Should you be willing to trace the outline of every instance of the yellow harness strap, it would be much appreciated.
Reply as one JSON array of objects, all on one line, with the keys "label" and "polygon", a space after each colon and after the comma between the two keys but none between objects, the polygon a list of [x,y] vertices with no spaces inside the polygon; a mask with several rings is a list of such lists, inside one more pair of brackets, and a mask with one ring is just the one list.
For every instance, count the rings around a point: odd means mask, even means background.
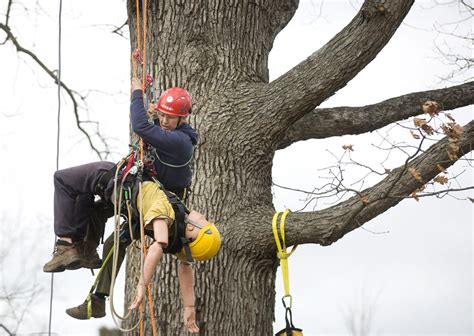
[{"label": "yellow harness strap", "polygon": [[[276,212],[273,217],[272,223],[272,227],[275,240],[277,248],[277,255],[280,260],[280,264],[282,272],[284,287],[285,294],[283,298],[289,298],[290,302],[288,307],[291,307],[291,297],[289,287],[289,274],[288,259],[291,255],[296,249],[297,245],[292,248],[290,252],[287,252],[285,237],[285,225],[286,217],[291,210],[287,209],[283,212]],[[279,223],[280,235],[277,228],[278,218],[281,213],[281,217]]]},{"label": "yellow harness strap", "polygon": [[[285,308],[285,315],[286,327],[277,333],[276,336],[302,336],[303,334],[301,329],[297,328],[293,325],[291,309],[292,303],[292,297],[290,294],[288,259],[296,249],[297,245],[293,246],[291,250],[287,253],[287,249],[285,237],[285,224],[286,218],[290,211],[288,208],[283,212],[276,212],[273,217],[272,222],[272,228],[277,248],[277,255],[280,260],[280,264],[282,273],[284,288],[284,296],[282,297],[282,301]],[[278,227],[278,222],[279,224],[279,230]],[[278,220],[280,216],[280,220]]]},{"label": "yellow harness strap", "polygon": [[90,319],[92,316],[92,299],[91,297],[94,291],[97,286],[99,280],[105,267],[105,266],[113,254],[114,249],[112,248],[109,252],[102,264],[102,265],[91,288],[89,293],[86,299],[87,303],[87,319]]}]

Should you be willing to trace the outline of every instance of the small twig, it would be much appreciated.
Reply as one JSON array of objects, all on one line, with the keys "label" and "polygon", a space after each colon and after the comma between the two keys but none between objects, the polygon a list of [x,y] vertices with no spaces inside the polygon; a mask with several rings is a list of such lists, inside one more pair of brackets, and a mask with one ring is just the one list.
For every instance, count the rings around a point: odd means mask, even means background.
[{"label": "small twig", "polygon": [[418,194],[415,195],[417,196],[405,195],[406,196],[399,195],[401,196],[395,195],[387,195],[386,198],[415,198],[433,196],[441,194],[447,194],[451,192],[456,192],[470,190],[474,189],[474,185],[469,187],[461,188],[452,188],[433,192]]},{"label": "small twig", "polygon": [[0,327],[2,327],[8,334],[9,335],[13,336],[14,335],[6,326],[1,323],[0,322]]}]

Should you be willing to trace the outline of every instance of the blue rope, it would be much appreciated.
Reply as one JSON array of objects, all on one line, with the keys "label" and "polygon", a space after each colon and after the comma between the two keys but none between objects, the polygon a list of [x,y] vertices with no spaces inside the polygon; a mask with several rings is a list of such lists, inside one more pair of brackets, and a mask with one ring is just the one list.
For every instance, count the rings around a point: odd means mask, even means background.
[{"label": "blue rope", "polygon": [[[60,127],[61,105],[61,40],[62,30],[61,31],[62,24],[62,0],[59,0],[58,28],[58,60],[57,83],[57,98],[58,102],[57,121],[57,128],[56,151],[56,170],[60,169],[59,168],[59,162],[60,140]],[[49,316],[48,335],[51,336],[52,318],[53,301],[54,287],[54,273],[51,273],[50,292]],[[56,236],[55,238],[55,244],[56,242]]]}]

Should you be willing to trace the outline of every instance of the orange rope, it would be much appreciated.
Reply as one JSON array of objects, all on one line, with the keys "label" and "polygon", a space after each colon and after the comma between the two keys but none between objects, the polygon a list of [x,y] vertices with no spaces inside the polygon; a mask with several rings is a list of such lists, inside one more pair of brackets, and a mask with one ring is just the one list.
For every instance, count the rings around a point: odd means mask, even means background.
[{"label": "orange rope", "polygon": [[140,304],[139,309],[140,314],[140,318],[139,331],[140,335],[143,335],[143,306],[144,305]]},{"label": "orange rope", "polygon": [[[142,72],[142,91],[145,92],[146,74],[146,47],[145,47],[147,39],[147,8],[148,4],[147,0],[145,0],[143,8],[143,49]],[[147,288],[148,300],[150,311],[153,335],[156,336],[156,326],[154,316],[153,300],[152,298],[151,285],[148,285]],[[136,15],[137,37],[138,51],[141,51],[142,48],[140,36],[140,21],[139,0],[136,0]],[[140,138],[140,159],[143,164],[144,161],[143,139]],[[136,61],[134,57],[132,57],[133,68],[134,78],[137,78],[137,66]],[[144,329],[143,323],[143,319],[141,318],[140,325],[140,335],[143,335]],[[144,310],[143,301],[140,305],[140,315],[141,317]],[[145,243],[144,246],[144,255],[147,256],[147,248]]]},{"label": "orange rope", "polygon": [[[154,310],[152,296],[151,288],[151,284],[150,283],[147,287],[148,300],[150,311],[152,327],[153,336],[156,336],[156,327],[154,317]],[[145,243],[144,245],[144,254],[146,257],[147,253],[147,247]]]},{"label": "orange rope", "polygon": [[[145,93],[146,68],[146,52],[147,30],[147,21],[148,1],[146,0],[143,7],[143,52],[142,75],[142,89]],[[153,299],[151,291],[151,285],[148,285],[147,288],[148,300],[148,304],[150,308],[151,323],[153,334],[153,336],[156,336],[156,331],[155,316],[153,306]],[[137,34],[138,50],[141,50],[140,31],[139,0],[136,0],[137,14]],[[140,159],[142,163],[144,160],[143,139],[140,138]],[[143,318],[140,324],[140,335],[143,335]],[[137,66],[134,61],[134,76],[136,77]],[[144,255],[146,256],[148,252],[145,243],[144,248]],[[143,302],[140,306],[140,311],[143,311]]]},{"label": "orange rope", "polygon": [[[140,31],[140,23],[139,4],[139,0],[136,0],[136,16],[137,36],[137,45],[138,45],[137,49],[140,50],[141,50]],[[136,63],[134,58],[132,57],[133,70],[134,74],[134,78],[137,78],[137,68]]]}]

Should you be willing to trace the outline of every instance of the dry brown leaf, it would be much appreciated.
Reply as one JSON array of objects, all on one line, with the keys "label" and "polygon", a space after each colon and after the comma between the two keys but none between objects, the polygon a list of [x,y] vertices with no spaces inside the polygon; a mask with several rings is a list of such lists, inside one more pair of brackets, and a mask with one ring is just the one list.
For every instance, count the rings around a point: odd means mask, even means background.
[{"label": "dry brown leaf", "polygon": [[436,182],[442,185],[446,184],[448,182],[448,178],[447,177],[443,175],[439,175],[434,178],[434,182]]},{"label": "dry brown leaf", "polygon": [[418,181],[422,183],[423,183],[423,182],[422,178],[420,174],[416,168],[410,167],[408,170],[409,174],[413,177]]},{"label": "dry brown leaf", "polygon": [[416,118],[416,117],[412,120],[414,121],[414,125],[417,127],[421,127],[423,125],[427,123],[426,119],[422,118]]},{"label": "dry brown leaf", "polygon": [[361,196],[360,199],[361,197],[361,202],[366,205],[369,203],[369,200],[367,196]]},{"label": "dry brown leaf", "polygon": [[442,125],[443,132],[451,139],[455,140],[459,139],[464,130],[462,126],[458,124],[453,122],[454,123],[449,123],[445,125]]},{"label": "dry brown leaf", "polygon": [[412,197],[418,202],[419,200],[418,193],[422,192],[425,189],[426,185],[424,185],[420,187],[413,191],[410,195]]},{"label": "dry brown leaf", "polygon": [[421,129],[426,133],[429,135],[433,135],[434,131],[432,127],[431,126],[427,124],[423,124],[422,126],[421,124]]},{"label": "dry brown leaf", "polygon": [[439,171],[440,172],[446,173],[446,169],[442,166],[439,164],[437,164],[437,168]]},{"label": "dry brown leaf", "polygon": [[436,115],[438,115],[441,110],[441,105],[435,101],[425,101],[427,102],[423,103],[422,108],[423,112],[428,114],[432,117],[434,117]]},{"label": "dry brown leaf", "polygon": [[420,139],[420,136],[411,130],[410,131],[410,132],[413,138],[416,139]]},{"label": "dry brown leaf", "polygon": [[342,148],[347,151],[354,151],[353,146],[354,145],[350,144],[348,145],[343,145]]},{"label": "dry brown leaf", "polygon": [[448,157],[453,161],[458,159],[459,146],[456,140],[455,142],[451,142],[448,146]]},{"label": "dry brown leaf", "polygon": [[455,122],[455,120],[450,113],[445,113],[446,117],[453,122]]},{"label": "dry brown leaf", "polygon": [[462,134],[464,132],[464,128],[460,125],[454,122],[449,124],[452,128],[454,133],[456,134],[457,138],[459,138]]}]

